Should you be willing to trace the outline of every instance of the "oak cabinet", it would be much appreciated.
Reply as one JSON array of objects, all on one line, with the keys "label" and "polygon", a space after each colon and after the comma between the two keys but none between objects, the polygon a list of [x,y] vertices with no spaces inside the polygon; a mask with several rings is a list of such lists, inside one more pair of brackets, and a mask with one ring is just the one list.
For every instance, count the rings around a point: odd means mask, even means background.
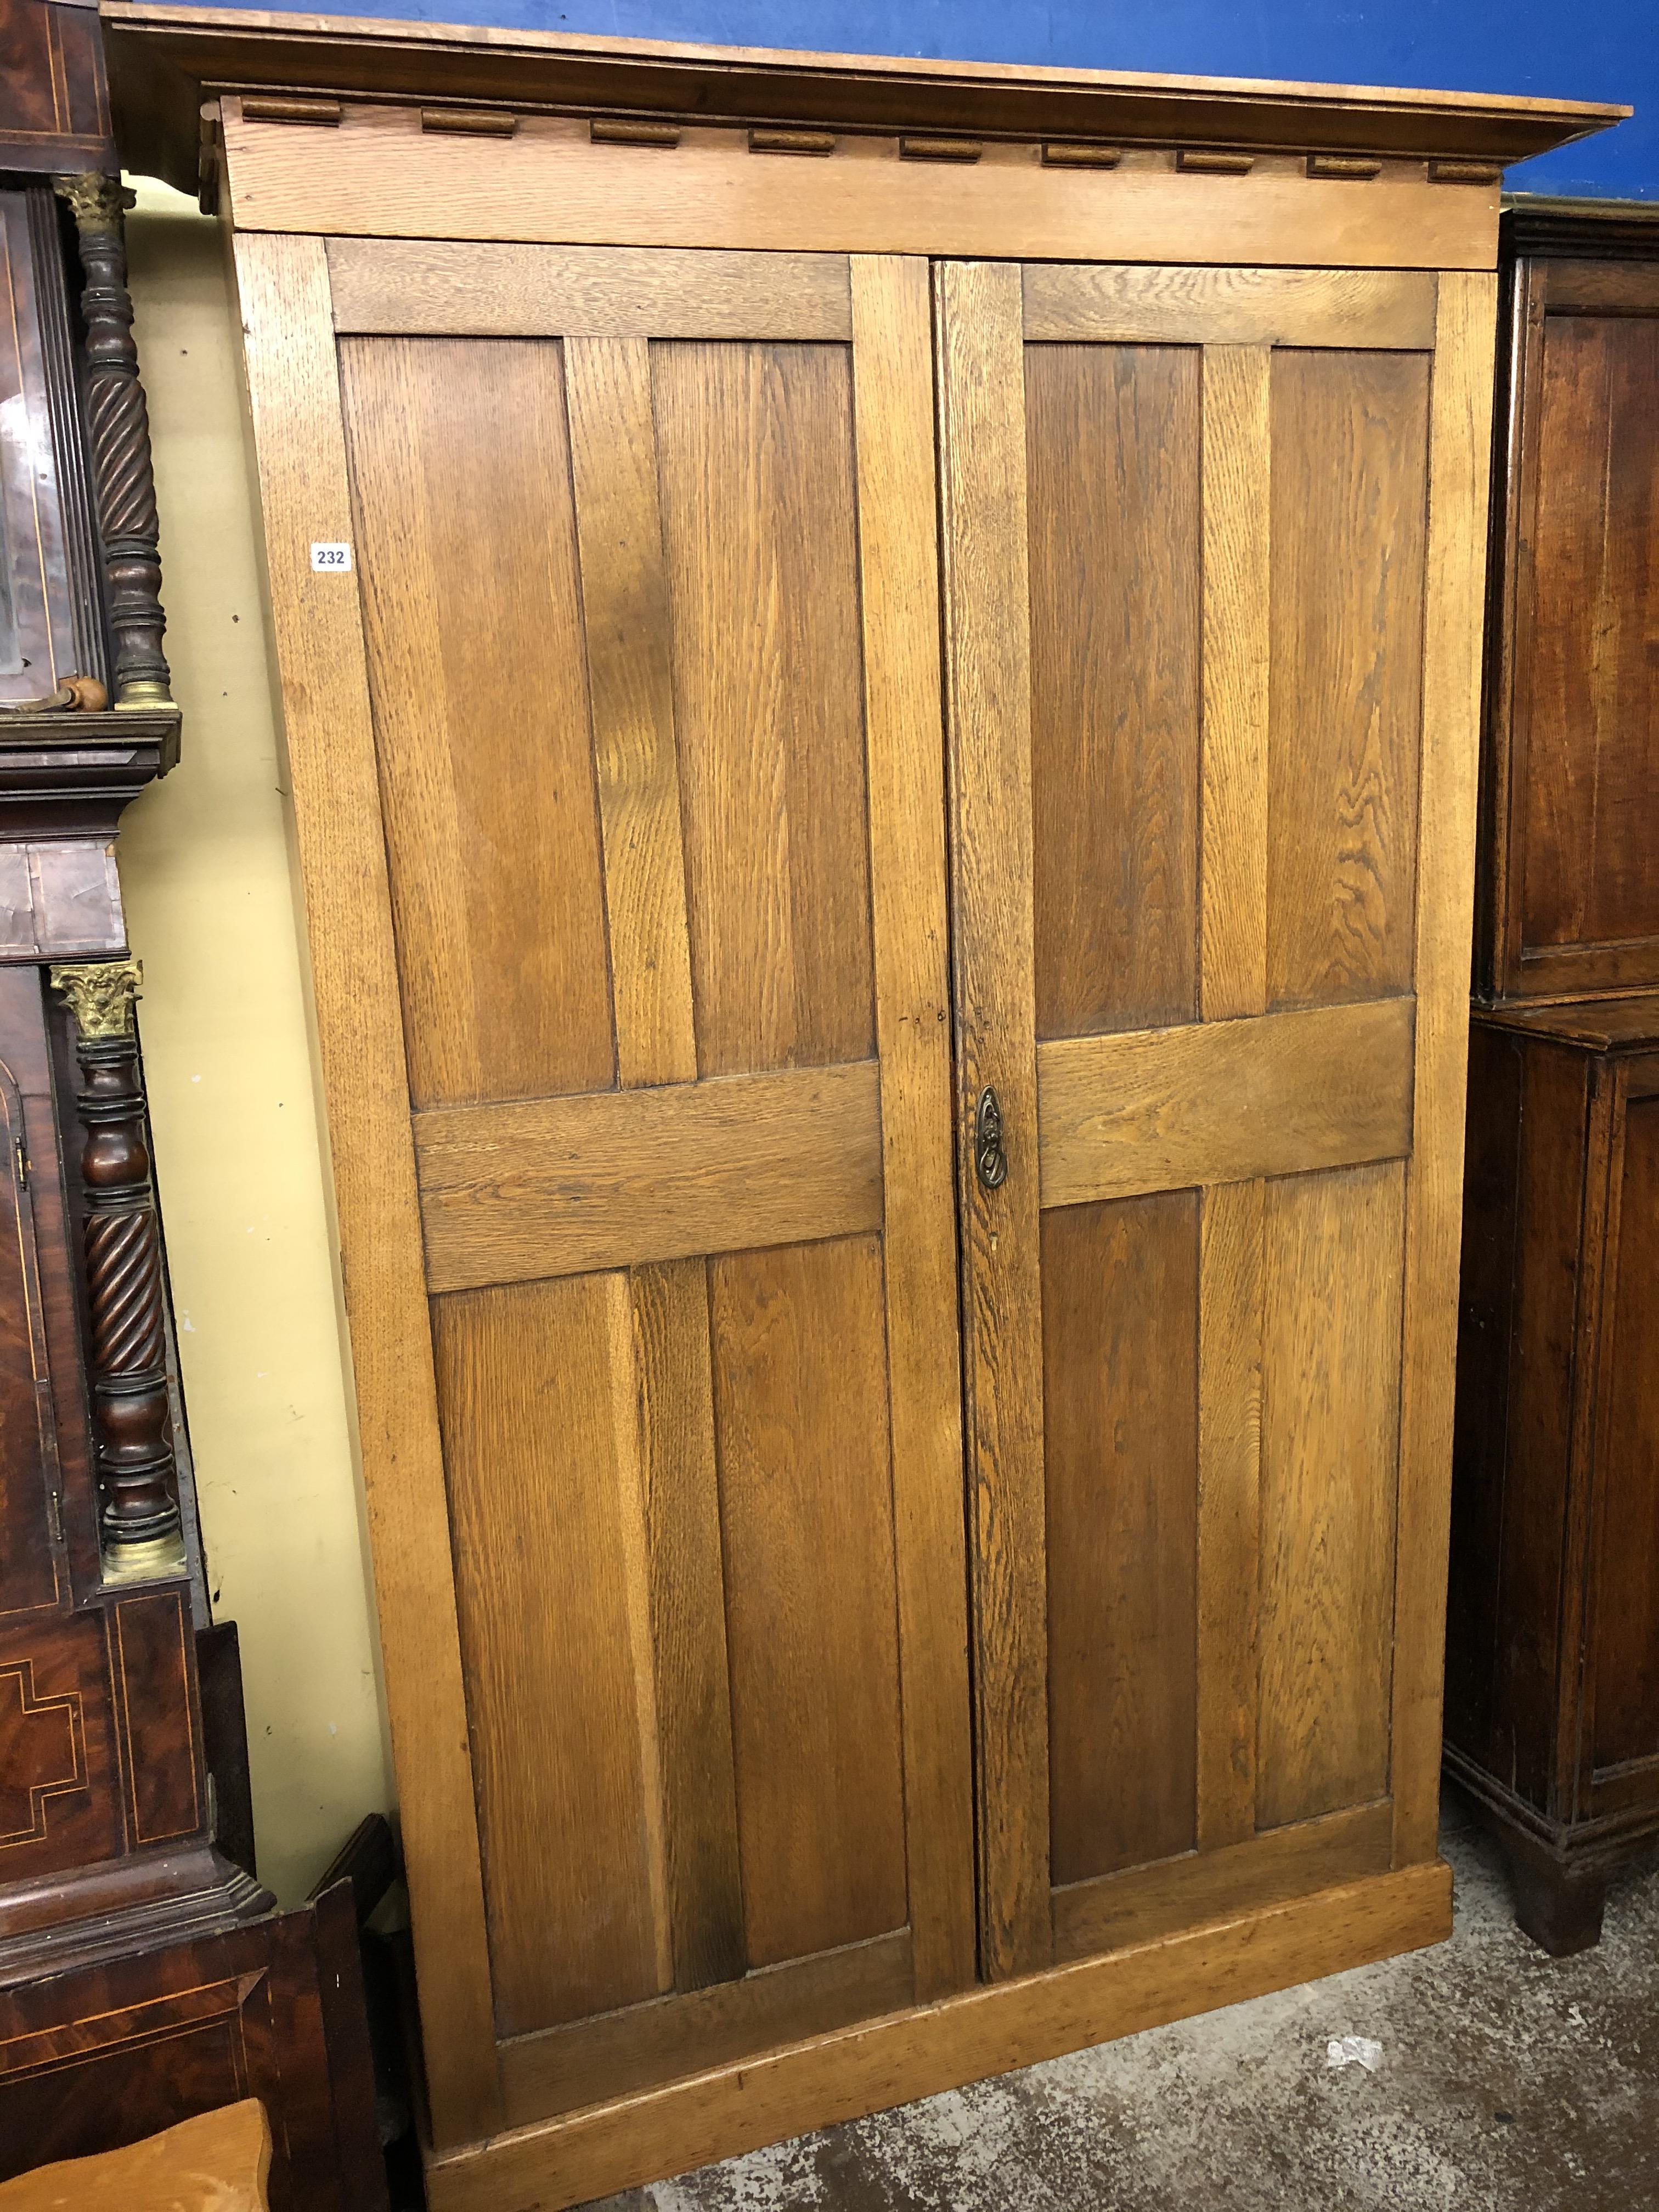
[{"label": "oak cabinet", "polygon": [[198,94],[213,89],[203,174],[233,234],[413,1912],[439,2205],[574,2201],[823,2121],[1442,1935],[1450,1902],[1434,1838],[1498,169],[1593,112],[1376,94],[1365,116],[1284,87],[1223,94],[979,70],[285,26],[185,11],[112,27],[131,143],[193,179]]}]

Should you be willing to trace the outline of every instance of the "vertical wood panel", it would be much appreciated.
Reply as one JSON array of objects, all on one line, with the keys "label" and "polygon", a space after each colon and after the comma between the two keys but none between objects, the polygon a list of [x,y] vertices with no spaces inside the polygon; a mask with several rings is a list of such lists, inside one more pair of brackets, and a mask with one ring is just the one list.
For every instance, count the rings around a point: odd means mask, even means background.
[{"label": "vertical wood panel", "polygon": [[896,1623],[880,1248],[874,1237],[723,1255],[708,1262],[740,1842],[749,1964],[759,1967],[896,1929],[907,1917]]},{"label": "vertical wood panel", "polygon": [[1187,1190],[1048,1212],[1042,1221],[1047,1510],[1052,1875],[1056,1886],[1176,1854],[1194,1844],[1195,1558],[1198,1476],[1198,1194]]},{"label": "vertical wood panel", "polygon": [[939,595],[928,269],[922,261],[854,258],[851,270],[877,1013],[884,1157],[884,1254],[902,1678],[908,1874],[916,1996],[924,2002],[971,1982],[975,1961],[970,1729],[953,1170],[941,700],[937,629]]},{"label": "vertical wood panel", "polygon": [[647,1553],[645,1564],[657,1720],[668,1923],[675,1988],[691,1990],[743,1973],[745,1964],[710,1363],[708,1300],[704,1262],[690,1259],[636,1267],[628,1276],[632,1340],[628,1372],[635,1395]]},{"label": "vertical wood panel", "polygon": [[619,1080],[624,1085],[691,1080],[697,1074],[669,645],[669,611],[659,513],[648,344],[642,339],[567,339],[564,349],[582,606],[600,819]]},{"label": "vertical wood panel", "polygon": [[[1013,264],[945,264],[937,272],[946,693],[952,804],[953,949],[959,1048],[957,1107],[963,1218],[963,1367],[969,1440],[981,1971],[993,1979],[1036,1970],[1050,1961],[1046,1614],[1041,1385],[1042,1322],[1038,1227],[1026,466],[1020,272]],[[1006,1182],[988,1193],[974,1179],[971,1120],[982,1086],[1000,1092],[1010,1165]]]},{"label": "vertical wood panel", "polygon": [[673,620],[674,711],[679,741],[699,1072],[710,1075],[870,1057],[875,1046],[849,358],[842,346],[671,343],[653,347],[661,511]]},{"label": "vertical wood panel", "polygon": [[515,2034],[653,1996],[666,1982],[656,1909],[660,1881],[653,1794],[654,1747],[647,1741],[649,1675],[639,1618],[639,1461],[630,1424],[618,1434],[616,1308],[622,1278],[592,1275],[451,1296],[433,1302],[433,1319],[500,2033]]},{"label": "vertical wood panel", "polygon": [[1197,1838],[1200,1849],[1212,1849],[1246,1840],[1255,1827],[1261,1495],[1264,1183],[1258,1181],[1212,1187],[1203,1193],[1200,1270]]},{"label": "vertical wood panel", "polygon": [[1201,1011],[1206,1020],[1253,1014],[1267,1008],[1272,475],[1271,350],[1265,346],[1206,347],[1203,375],[1203,737],[1201,839]]},{"label": "vertical wood panel", "polygon": [[1659,1369],[1659,1300],[1652,1284],[1653,1254],[1659,1246],[1659,1098],[1631,1100],[1625,1116],[1616,1282],[1604,1294],[1604,1310],[1612,1317],[1611,1387],[1596,1449],[1597,1473],[1605,1490],[1599,1508],[1601,1541],[1596,1567],[1593,1756],[1598,1768],[1659,1754],[1659,1401],[1652,1385]]},{"label": "vertical wood panel", "polygon": [[1417,1018],[1413,1150],[1407,1178],[1393,1751],[1395,1866],[1432,1856],[1437,1840],[1462,1153],[1467,1068],[1475,808],[1495,319],[1493,276],[1447,273],[1440,276],[1431,401],[1430,494],[1425,610],[1419,866],[1415,927]]},{"label": "vertical wood panel", "polygon": [[299,859],[308,915],[313,1007],[325,1080],[357,1417],[420,1986],[429,2016],[445,2022],[425,2054],[434,2139],[441,2148],[487,2135],[500,2124],[487,1934],[408,1106],[408,1089],[364,645],[356,593],[340,577],[309,570],[310,541],[351,537],[351,513],[324,248],[316,238],[238,237],[234,248],[252,431],[260,483],[269,599]]},{"label": "vertical wood panel", "polygon": [[1528,739],[1521,757],[1523,867],[1522,939],[1528,947],[1645,938],[1659,933],[1659,842],[1650,834],[1652,793],[1659,766],[1659,687],[1653,683],[1652,641],[1659,626],[1659,323],[1652,318],[1555,314],[1543,318],[1536,461],[1539,495],[1523,592],[1531,611],[1518,643],[1522,663],[1516,687],[1525,703]]},{"label": "vertical wood panel", "polygon": [[1423,561],[1428,368],[1422,355],[1279,349],[1273,360],[1272,634],[1268,844],[1268,994],[1274,1006],[1389,994],[1411,983],[1422,669]]},{"label": "vertical wood panel", "polygon": [[1195,348],[1086,345],[1031,345],[1025,349],[1037,1035],[1048,1037],[1190,1020],[1195,1011],[1199,739],[1200,355]]},{"label": "vertical wood panel", "polygon": [[412,1097],[417,1107],[605,1088],[613,1080],[611,1016],[560,348],[550,343],[357,338],[341,346],[341,368]]},{"label": "vertical wood panel", "polygon": [[1402,1167],[1395,1162],[1270,1182],[1265,1199],[1257,1818],[1265,1829],[1384,1796],[1389,1781],[1389,1699],[1401,1352]]}]

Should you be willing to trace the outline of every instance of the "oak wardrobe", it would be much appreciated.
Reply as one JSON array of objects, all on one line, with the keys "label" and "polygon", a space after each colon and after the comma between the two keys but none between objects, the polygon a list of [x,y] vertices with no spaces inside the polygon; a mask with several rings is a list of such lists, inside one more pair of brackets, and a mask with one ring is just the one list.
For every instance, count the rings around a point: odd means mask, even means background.
[{"label": "oak wardrobe", "polygon": [[203,185],[234,241],[416,1953],[438,2207],[568,2203],[850,2113],[1441,1936],[1450,1923],[1436,1811],[1482,574],[1500,166],[1612,118],[1549,102],[1086,76],[111,5],[105,12],[130,161]]}]

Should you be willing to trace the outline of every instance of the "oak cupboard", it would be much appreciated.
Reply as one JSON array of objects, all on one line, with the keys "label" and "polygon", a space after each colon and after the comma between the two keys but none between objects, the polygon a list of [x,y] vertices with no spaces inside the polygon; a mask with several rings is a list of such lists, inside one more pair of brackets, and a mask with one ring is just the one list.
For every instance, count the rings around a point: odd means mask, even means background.
[{"label": "oak cupboard", "polygon": [[232,233],[414,1919],[439,2206],[569,2203],[860,2111],[1443,1935],[1450,1905],[1435,1826],[1497,189],[1502,163],[1612,118],[1553,103],[1146,81],[112,6],[107,25],[130,158],[201,185]]}]

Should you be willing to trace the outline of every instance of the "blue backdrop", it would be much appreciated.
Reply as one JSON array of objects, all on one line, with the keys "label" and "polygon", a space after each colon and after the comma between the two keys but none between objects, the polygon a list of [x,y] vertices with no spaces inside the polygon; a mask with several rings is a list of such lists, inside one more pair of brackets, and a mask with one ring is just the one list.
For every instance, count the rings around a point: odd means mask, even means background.
[{"label": "blue backdrop", "polygon": [[1509,172],[1511,190],[1659,198],[1659,0],[1601,0],[1582,16],[1559,0],[1400,0],[1342,5],[1322,0],[363,0],[322,12],[704,41],[1152,71],[1246,76],[1522,94],[1626,102],[1638,112],[1620,127]]}]

